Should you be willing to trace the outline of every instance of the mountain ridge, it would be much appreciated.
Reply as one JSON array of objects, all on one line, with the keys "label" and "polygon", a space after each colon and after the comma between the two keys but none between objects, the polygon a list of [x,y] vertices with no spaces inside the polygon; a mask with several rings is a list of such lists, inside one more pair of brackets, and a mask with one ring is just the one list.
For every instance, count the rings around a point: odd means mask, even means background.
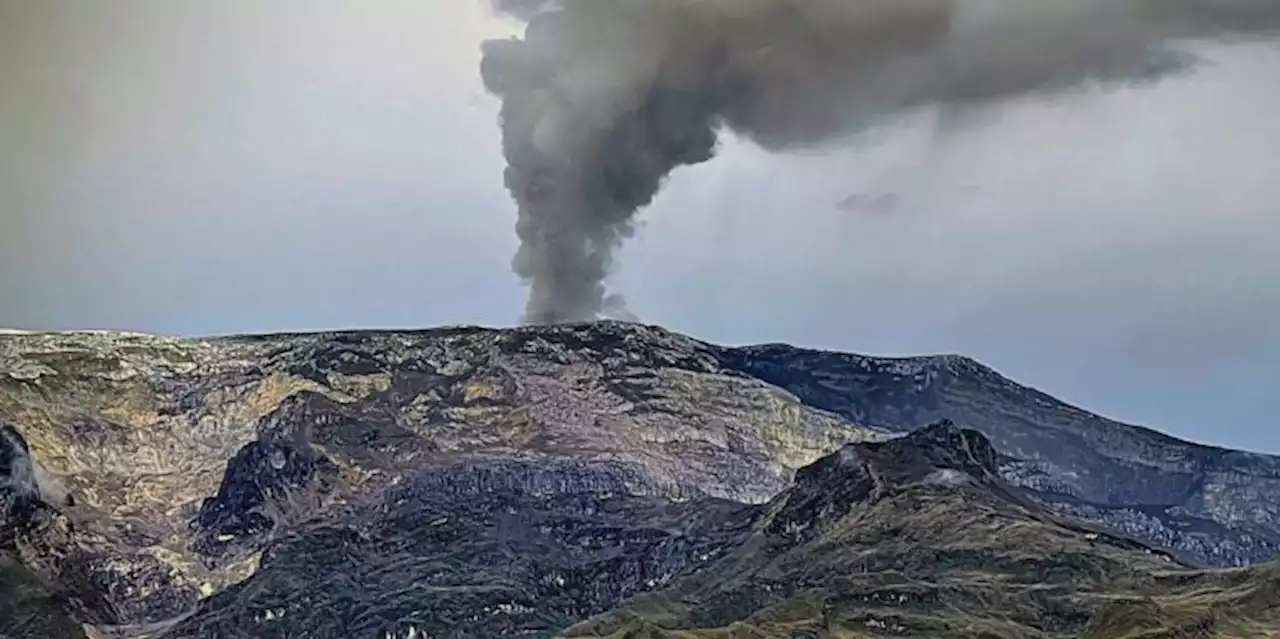
[{"label": "mountain ridge", "polygon": [[[1115,422],[1062,402],[1043,392],[1019,384],[971,358],[954,356],[901,360],[772,346],[746,347],[747,371],[794,393],[807,403],[871,426],[902,433],[944,417],[971,424],[992,438],[999,449],[1020,462],[1008,466],[1009,481],[1044,494],[1047,500],[1063,503],[1077,498],[1114,509],[1157,505],[1246,529],[1275,529],[1280,513],[1272,497],[1280,492],[1280,457],[1195,444],[1148,428]],[[1272,531],[1256,538],[1246,532],[1239,540],[1256,559],[1271,555],[1278,541]],[[1215,495],[1238,490],[1243,503],[1215,502]],[[1207,551],[1192,550],[1208,563],[1224,563]],[[1081,467],[1102,470],[1091,477],[1078,475]],[[821,371],[821,379],[806,378],[806,371]],[[909,376],[912,384],[900,383]]]},{"label": "mountain ridge", "polygon": [[[487,606],[522,604],[499,615],[546,629],[598,614],[627,597],[667,587],[676,573],[746,544],[738,513],[764,508],[797,486],[795,474],[851,446],[890,446],[950,419],[986,440],[1001,504],[1077,523],[1035,523],[1033,527],[1138,541],[1187,566],[1252,564],[1276,558],[1280,535],[1275,516],[1274,458],[1228,451],[1215,457],[1176,439],[1149,436],[1023,388],[966,358],[884,359],[775,346],[721,347],[648,325],[603,323],[508,329],[452,327],[414,331],[351,331],[187,338],[111,333],[36,333],[0,336],[0,420],[22,438],[43,505],[35,519],[1,522],[9,553],[71,600],[78,617],[125,638],[195,628],[259,627],[310,569],[301,558],[330,556],[372,592],[403,592],[372,608],[408,616],[421,592],[410,577],[430,575],[449,597],[435,625]],[[337,580],[314,595],[341,599],[350,581]],[[586,546],[563,547],[551,531],[574,531]],[[558,590],[557,579],[584,580],[572,596]],[[946,497],[939,512],[959,517],[964,505]],[[392,621],[378,617],[351,627],[371,631]],[[546,589],[551,608],[521,598]],[[924,551],[894,546],[890,554],[904,560]],[[323,614],[356,615],[359,611],[326,605]],[[422,550],[407,551],[402,544],[421,533]],[[632,576],[614,583],[598,579],[621,570]],[[938,485],[968,480],[943,472]],[[342,548],[364,548],[356,564]],[[463,550],[439,550],[446,537]],[[895,505],[894,516],[915,517]]]},{"label": "mountain ridge", "polygon": [[[567,629],[566,637],[820,637],[824,636],[1033,637],[1177,637],[1258,636],[1275,628],[1274,567],[1265,567],[1234,573],[1192,572],[1170,555],[1162,555],[1136,542],[1048,512],[1007,490],[998,474],[996,454],[983,434],[942,421],[898,439],[849,445],[802,470],[794,485],[765,507],[751,538],[713,564],[656,592],[643,593],[623,602],[618,609]],[[1239,591],[1218,585],[1228,573]]]}]

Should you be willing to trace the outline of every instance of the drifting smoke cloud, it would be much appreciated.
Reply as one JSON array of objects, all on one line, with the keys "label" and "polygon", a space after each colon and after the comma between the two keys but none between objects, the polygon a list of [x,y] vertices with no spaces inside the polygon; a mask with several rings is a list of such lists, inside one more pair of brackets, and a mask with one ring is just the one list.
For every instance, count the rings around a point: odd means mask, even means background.
[{"label": "drifting smoke cloud", "polygon": [[621,297],[608,294],[605,285],[616,249],[632,234],[635,214],[651,202],[672,170],[712,159],[720,129],[733,129],[771,151],[830,142],[922,105],[964,106],[1008,96],[1070,88],[1088,80],[1143,81],[1181,69],[1189,62],[1171,46],[1175,40],[1267,32],[1280,25],[1280,0],[558,0],[494,0],[496,9],[528,21],[524,37],[485,42],[482,72],[487,88],[501,97],[507,185],[520,209],[517,230],[521,244],[512,266],[531,288],[524,318],[529,323],[555,323],[626,314]]}]

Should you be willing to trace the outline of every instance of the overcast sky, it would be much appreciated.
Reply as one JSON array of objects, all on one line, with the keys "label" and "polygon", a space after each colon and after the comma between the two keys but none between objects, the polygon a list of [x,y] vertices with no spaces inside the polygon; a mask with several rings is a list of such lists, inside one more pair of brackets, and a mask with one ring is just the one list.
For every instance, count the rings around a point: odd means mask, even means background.
[{"label": "overcast sky", "polygon": [[[849,146],[781,157],[729,139],[719,159],[675,175],[623,256],[614,283],[641,318],[720,343],[775,341],[879,354],[962,352],[1075,404],[1199,441],[1280,453],[1280,176],[1280,48],[1238,45],[1204,49],[1210,61],[1192,74],[1149,87],[1100,90],[1015,102],[961,119],[918,112]],[[523,310],[523,290],[509,271],[515,215],[502,184],[495,102],[478,83],[478,42],[514,28],[487,15],[481,0],[113,0],[0,0],[0,328],[125,328],[181,335],[346,327],[409,327],[461,323],[512,325]]]}]

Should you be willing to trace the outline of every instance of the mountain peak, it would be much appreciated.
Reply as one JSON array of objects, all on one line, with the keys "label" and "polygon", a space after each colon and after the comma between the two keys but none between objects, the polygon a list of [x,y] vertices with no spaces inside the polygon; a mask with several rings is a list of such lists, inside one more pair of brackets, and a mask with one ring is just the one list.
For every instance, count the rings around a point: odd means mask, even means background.
[{"label": "mountain peak", "polygon": [[904,487],[915,483],[932,483],[958,485],[964,477],[970,482],[993,484],[999,483],[997,455],[989,440],[977,430],[959,427],[949,420],[943,420],[904,436],[881,442],[866,442],[847,444],[834,453],[799,471],[796,478],[797,487],[824,485],[833,476],[863,473],[881,490]]},{"label": "mountain peak", "polygon": [[950,420],[944,420],[905,436],[881,442],[867,442],[848,444],[797,472],[794,485],[776,499],[776,514],[769,519],[768,530],[795,538],[810,536],[826,524],[839,519],[858,503],[871,502],[921,486],[962,487],[996,490],[1002,497],[1011,498],[998,475],[997,454],[987,438],[976,430],[958,427]]}]

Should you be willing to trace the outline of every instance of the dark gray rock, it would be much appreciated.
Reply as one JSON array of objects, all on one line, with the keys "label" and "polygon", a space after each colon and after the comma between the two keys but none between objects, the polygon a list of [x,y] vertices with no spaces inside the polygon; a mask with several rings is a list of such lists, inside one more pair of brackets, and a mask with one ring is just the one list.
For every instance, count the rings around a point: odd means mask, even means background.
[{"label": "dark gray rock", "polygon": [[[724,551],[750,544],[749,526],[774,543],[810,543],[823,522],[895,484],[983,490],[1002,504],[1095,522],[1116,536],[1163,548],[1186,564],[1242,565],[1274,558],[1280,541],[1280,463],[1276,458],[1200,446],[1103,419],[1007,380],[959,356],[882,359],[773,346],[722,348],[648,326],[605,323],[503,330],[452,328],[413,332],[355,332],[189,339],[110,333],[0,335],[0,423],[12,424],[0,440],[0,497],[8,512],[0,526],[3,554],[49,585],[74,617],[116,637],[170,631],[175,636],[288,636],[327,624],[364,636],[416,632],[545,633],[691,575]],[[935,429],[905,448],[885,442],[945,418],[975,430]],[[732,589],[741,609],[777,599]],[[835,474],[803,492],[825,466]],[[429,611],[417,605],[427,598],[444,602]],[[912,562],[927,562],[929,554],[908,553]]]}]

